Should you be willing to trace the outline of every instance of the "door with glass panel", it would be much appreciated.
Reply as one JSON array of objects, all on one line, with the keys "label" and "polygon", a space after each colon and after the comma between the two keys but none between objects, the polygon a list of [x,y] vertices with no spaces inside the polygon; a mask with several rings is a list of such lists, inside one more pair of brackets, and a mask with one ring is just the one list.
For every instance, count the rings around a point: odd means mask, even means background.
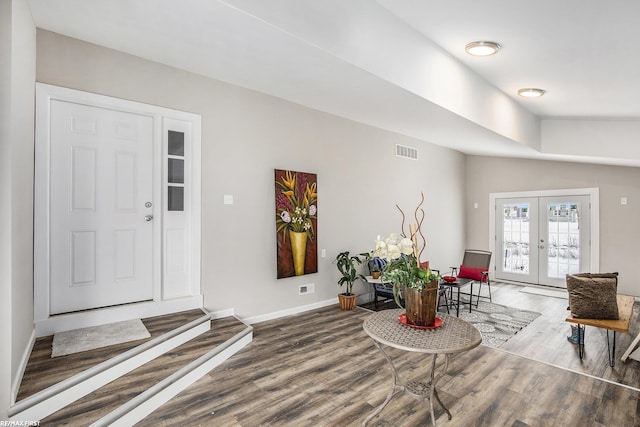
[{"label": "door with glass panel", "polygon": [[558,196],[556,197],[541,197],[502,199],[496,199],[496,279],[500,279],[559,287],[565,287],[565,275],[590,271],[590,209],[589,196]]}]

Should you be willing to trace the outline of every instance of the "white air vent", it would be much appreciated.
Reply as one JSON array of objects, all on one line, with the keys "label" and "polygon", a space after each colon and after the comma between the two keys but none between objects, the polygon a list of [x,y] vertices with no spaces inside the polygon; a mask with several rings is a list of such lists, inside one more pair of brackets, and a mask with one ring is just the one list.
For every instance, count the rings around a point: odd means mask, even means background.
[{"label": "white air vent", "polygon": [[415,148],[398,144],[396,144],[395,147],[396,156],[398,157],[402,157],[417,160],[418,158],[418,150]]}]

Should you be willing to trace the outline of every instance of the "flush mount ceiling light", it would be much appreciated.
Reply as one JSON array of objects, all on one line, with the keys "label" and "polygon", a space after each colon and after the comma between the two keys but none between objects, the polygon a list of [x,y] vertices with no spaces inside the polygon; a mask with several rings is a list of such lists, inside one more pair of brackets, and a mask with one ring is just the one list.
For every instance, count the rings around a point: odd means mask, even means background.
[{"label": "flush mount ceiling light", "polygon": [[465,47],[465,51],[469,54],[475,56],[487,56],[495,54],[499,51],[501,47],[498,43],[490,41],[473,41],[475,42],[468,43]]},{"label": "flush mount ceiling light", "polygon": [[545,90],[537,88],[524,88],[519,90],[518,91],[518,95],[529,98],[534,98],[543,96],[545,92]]}]

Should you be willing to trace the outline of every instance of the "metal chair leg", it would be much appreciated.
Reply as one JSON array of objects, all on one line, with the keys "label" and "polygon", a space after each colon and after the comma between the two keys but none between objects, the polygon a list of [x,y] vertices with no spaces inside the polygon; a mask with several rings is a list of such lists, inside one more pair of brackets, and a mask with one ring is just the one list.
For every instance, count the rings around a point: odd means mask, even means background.
[{"label": "metal chair leg", "polygon": [[[481,298],[482,281],[482,280],[478,282],[479,284],[479,288],[477,296],[476,308],[478,307],[480,298]],[[487,284],[489,293],[489,296],[488,296],[490,302],[492,302],[492,298],[491,291],[490,282],[491,281],[487,280]],[[484,296],[483,296],[482,297],[483,298],[488,298]],[[471,298],[472,300],[472,295]]]},{"label": "metal chair leg", "polygon": [[607,328],[607,342],[609,361],[609,365],[612,367],[616,366],[615,365],[615,360],[616,338],[616,331],[612,331],[613,333],[613,340],[612,349],[610,345],[609,335],[609,331]]},{"label": "metal chair leg", "polygon": [[440,307],[444,306],[441,303],[441,298],[444,298],[445,303],[444,304],[446,308],[447,312],[447,314],[451,314],[449,312],[449,301],[446,294],[446,289],[442,288],[441,287],[438,291],[437,311]]},{"label": "metal chair leg", "polygon": [[584,356],[584,343],[586,328],[584,325],[578,324],[578,342],[579,354],[580,360],[583,360]]}]

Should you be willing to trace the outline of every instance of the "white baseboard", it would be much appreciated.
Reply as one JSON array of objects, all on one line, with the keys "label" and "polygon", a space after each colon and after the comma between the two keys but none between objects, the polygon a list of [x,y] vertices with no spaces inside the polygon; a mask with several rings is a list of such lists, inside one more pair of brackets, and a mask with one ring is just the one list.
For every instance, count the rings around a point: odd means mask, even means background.
[{"label": "white baseboard", "polygon": [[266,321],[276,319],[283,317],[297,314],[312,310],[319,308],[325,307],[334,304],[338,304],[338,297],[331,299],[317,302],[312,304],[301,306],[296,307],[289,309],[274,312],[240,319],[244,322],[248,324],[260,323]]},{"label": "white baseboard", "polygon": [[29,359],[32,352],[36,337],[34,328],[32,331],[30,338],[25,348],[22,356],[20,362],[18,369],[17,374],[13,379],[11,391],[11,405],[15,404],[21,383],[28,364]]},{"label": "white baseboard", "polygon": [[212,320],[217,319],[228,317],[235,316],[235,310],[233,308],[229,309],[221,310],[209,313],[210,317]]},{"label": "white baseboard", "polygon": [[203,299],[202,295],[179,298],[162,301],[149,301],[86,311],[52,316],[46,319],[36,321],[35,337],[42,337],[65,331],[134,319],[159,316],[203,307]]}]

